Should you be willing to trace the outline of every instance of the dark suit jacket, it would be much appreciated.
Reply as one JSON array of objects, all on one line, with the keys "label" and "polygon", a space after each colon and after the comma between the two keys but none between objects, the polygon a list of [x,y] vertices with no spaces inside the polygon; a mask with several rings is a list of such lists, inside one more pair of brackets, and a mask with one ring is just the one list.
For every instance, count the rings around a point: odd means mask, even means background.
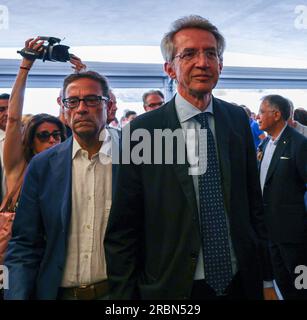
[{"label": "dark suit jacket", "polygon": [[[72,136],[67,141],[39,154],[32,159],[28,167],[13,227],[12,239],[9,244],[5,261],[5,265],[9,268],[9,289],[5,291],[5,299],[27,299],[31,298],[42,299],[56,299],[58,290],[61,283],[66,258],[67,240],[71,214],[72,148]],[[113,198],[114,196],[117,166],[113,165],[112,179],[113,183]]]},{"label": "dark suit jacket", "polygon": [[[280,138],[277,145],[270,164],[264,185],[263,196],[265,216],[265,220],[269,234],[269,238],[275,242],[280,243],[300,243],[307,240],[307,214],[304,202],[304,195],[306,190],[307,176],[307,139],[292,128],[287,126]],[[268,139],[263,147],[264,153]]]},{"label": "dark suit jacket", "polygon": [[[182,299],[190,297],[197,262],[201,243],[199,219],[192,176],[188,174],[188,163],[168,165],[164,163],[159,165],[143,164],[122,164],[119,169],[118,188],[112,206],[105,241],[107,267],[111,290],[111,298],[120,299],[140,298],[145,299]],[[230,223],[230,230],[242,280],[249,298],[262,298],[262,277],[259,257],[260,239],[265,237],[261,196],[254,145],[248,119],[243,109],[234,106],[214,98],[213,103],[215,124],[225,200]],[[154,129],[168,129],[175,130],[181,127],[177,116],[173,99],[163,107],[140,116],[131,122],[131,133],[140,128],[146,128],[153,137]],[[127,152],[127,145],[123,144],[123,152]],[[173,152],[176,163],[176,147]],[[127,139],[123,132],[123,143]],[[170,148],[169,144],[165,147]]]}]

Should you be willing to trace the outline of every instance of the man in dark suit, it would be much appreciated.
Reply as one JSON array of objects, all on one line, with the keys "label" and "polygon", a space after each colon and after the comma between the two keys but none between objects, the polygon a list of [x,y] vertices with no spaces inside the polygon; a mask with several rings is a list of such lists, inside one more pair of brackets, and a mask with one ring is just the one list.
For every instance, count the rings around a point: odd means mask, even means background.
[{"label": "man in dark suit", "polygon": [[111,148],[112,143],[117,143],[118,135],[106,127],[106,112],[109,88],[106,78],[95,72],[88,71],[70,75],[65,79],[63,87],[65,112],[69,126],[73,129],[73,136],[63,143],[40,154],[33,158],[28,167],[13,227],[12,239],[9,243],[5,264],[9,269],[9,289],[5,291],[5,299],[100,299],[107,295],[108,289],[103,242],[105,230],[115,186],[116,168],[112,161],[116,148]]},{"label": "man in dark suit", "polygon": [[266,131],[269,135],[262,147],[262,155],[260,165],[260,177],[264,203],[265,221],[269,236],[269,245],[275,280],[282,294],[284,299],[290,299],[307,298],[307,290],[297,290],[295,286],[295,280],[298,275],[295,272],[295,268],[300,265],[307,265],[307,213],[304,204],[304,195],[306,190],[307,174],[307,139],[287,124],[290,114],[291,107],[288,100],[278,95],[270,95],[263,98],[259,111],[258,117],[260,129]]},{"label": "man in dark suit", "polygon": [[[161,45],[167,74],[178,83],[178,94],[169,102],[160,108],[140,116],[124,129],[122,153],[123,162],[120,166],[117,191],[112,207],[105,240],[108,276],[110,281],[110,297],[114,299],[225,299],[238,298],[263,299],[261,239],[266,239],[262,216],[261,194],[257,171],[255,151],[247,116],[244,110],[213,97],[211,93],[217,82],[222,68],[222,58],[224,47],[224,39],[215,26],[201,16],[188,16],[174,22],[172,30],[163,37]],[[194,118],[209,112],[210,142],[208,137],[208,168],[206,173],[195,174],[194,167],[188,167],[193,155],[191,151],[193,143],[184,143],[184,135],[189,129],[199,132],[202,125]],[[177,134],[178,144],[171,143],[166,137],[162,154],[157,151],[154,138],[163,131],[167,135],[171,133]],[[202,192],[213,183],[203,183],[203,178],[211,178],[215,175],[214,191]],[[143,151],[135,138],[143,132]],[[181,161],[179,154],[182,148],[189,160]],[[203,221],[211,215],[219,222]],[[144,161],[135,158],[138,149]],[[203,207],[210,202],[211,210]],[[203,138],[201,133],[199,137],[199,146]],[[129,129],[133,137],[129,140]],[[218,147],[216,152],[213,139]],[[173,162],[168,158],[173,155]],[[199,167],[204,164],[200,160]],[[211,192],[208,199],[204,199]],[[217,212],[222,215],[216,217]]]}]

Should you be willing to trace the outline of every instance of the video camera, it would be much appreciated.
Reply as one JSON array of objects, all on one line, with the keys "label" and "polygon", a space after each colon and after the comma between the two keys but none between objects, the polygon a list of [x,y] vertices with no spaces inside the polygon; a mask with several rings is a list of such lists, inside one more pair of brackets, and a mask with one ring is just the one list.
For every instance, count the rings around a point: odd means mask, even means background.
[{"label": "video camera", "polygon": [[60,45],[61,39],[53,37],[40,37],[40,40],[48,41],[48,45],[44,45],[42,46],[43,50],[39,51],[39,52],[35,50],[27,48],[23,48],[21,51],[17,51],[20,55],[28,59],[33,61],[36,59],[42,59],[44,63],[46,60],[55,62],[57,61],[61,62],[65,62],[69,61],[71,56],[68,51],[69,47],[64,45]]}]

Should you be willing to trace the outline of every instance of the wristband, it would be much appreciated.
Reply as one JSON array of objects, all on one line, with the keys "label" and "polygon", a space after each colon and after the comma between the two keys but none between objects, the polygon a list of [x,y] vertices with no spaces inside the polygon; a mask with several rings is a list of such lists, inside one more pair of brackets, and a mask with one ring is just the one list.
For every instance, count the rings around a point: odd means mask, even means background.
[{"label": "wristband", "polygon": [[30,71],[30,68],[26,67],[20,66],[20,69],[22,69]]}]

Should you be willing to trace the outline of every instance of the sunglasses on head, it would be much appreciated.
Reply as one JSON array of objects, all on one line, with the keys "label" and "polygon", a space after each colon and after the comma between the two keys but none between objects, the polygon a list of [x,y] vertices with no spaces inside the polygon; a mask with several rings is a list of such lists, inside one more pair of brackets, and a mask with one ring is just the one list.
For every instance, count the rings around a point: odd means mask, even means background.
[{"label": "sunglasses on head", "polygon": [[38,132],[36,133],[36,137],[38,138],[40,142],[48,142],[50,138],[51,135],[55,140],[60,141],[61,139],[61,131],[57,130],[50,133],[49,131],[44,131]]}]

